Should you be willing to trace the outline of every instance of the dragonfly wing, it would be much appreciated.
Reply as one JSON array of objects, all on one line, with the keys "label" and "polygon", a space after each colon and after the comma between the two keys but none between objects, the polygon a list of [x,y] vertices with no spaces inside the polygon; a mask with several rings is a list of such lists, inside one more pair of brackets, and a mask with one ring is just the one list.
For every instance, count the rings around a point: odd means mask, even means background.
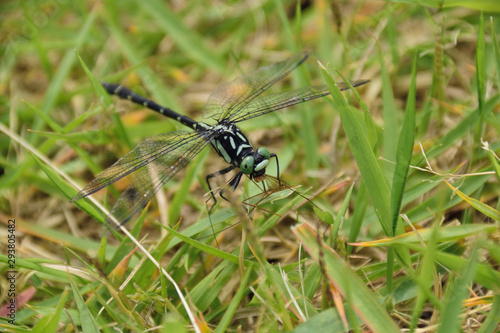
[{"label": "dragonfly wing", "polygon": [[[330,91],[327,85],[320,86],[311,86],[265,95],[254,99],[239,112],[230,115],[228,120],[238,122],[253,118],[291,106],[324,96],[329,95]],[[337,87],[341,90],[345,90],[349,89],[349,85],[344,82],[336,82]],[[352,86],[355,87],[369,82],[369,80],[359,80],[355,81],[351,81]]]},{"label": "dragonfly wing", "polygon": [[[188,162],[198,154],[209,142],[209,138],[202,136],[197,136],[186,142],[176,148],[172,149],[151,161],[140,170],[138,174],[118,199],[107,218],[106,223],[113,226],[122,225],[128,221],[144,208],[160,188],[179,171],[186,166]],[[174,145],[178,144],[177,140]]]},{"label": "dragonfly wing", "polygon": [[296,55],[285,61],[276,63],[272,65],[260,68],[255,71],[220,86],[211,94],[203,110],[203,118],[212,118],[218,121],[228,118],[231,114],[238,114],[241,109],[270,87],[276,82],[280,80],[292,71],[306,60],[308,56],[304,52]]},{"label": "dragonfly wing", "polygon": [[179,131],[162,134],[148,139],[140,143],[131,151],[122,157],[110,167],[102,172],[76,195],[70,201],[74,202],[94,193],[124,177],[125,176],[165,155],[174,158],[181,154],[188,152],[202,143],[206,143],[202,133],[194,132]]},{"label": "dragonfly wing", "polygon": [[288,183],[283,180],[278,178],[271,175],[266,174],[264,179],[262,180],[265,182],[266,186],[266,192],[274,192],[289,188],[291,187]]}]

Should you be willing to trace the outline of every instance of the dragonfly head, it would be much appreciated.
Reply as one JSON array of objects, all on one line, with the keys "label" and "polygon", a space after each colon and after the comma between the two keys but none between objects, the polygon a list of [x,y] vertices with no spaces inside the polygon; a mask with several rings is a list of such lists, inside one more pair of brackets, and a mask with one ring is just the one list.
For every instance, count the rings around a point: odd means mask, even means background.
[{"label": "dragonfly head", "polygon": [[248,175],[257,182],[261,181],[265,178],[265,174],[266,168],[269,163],[270,153],[268,149],[261,147],[255,151],[251,154],[244,157],[240,165],[240,169],[244,174]]}]

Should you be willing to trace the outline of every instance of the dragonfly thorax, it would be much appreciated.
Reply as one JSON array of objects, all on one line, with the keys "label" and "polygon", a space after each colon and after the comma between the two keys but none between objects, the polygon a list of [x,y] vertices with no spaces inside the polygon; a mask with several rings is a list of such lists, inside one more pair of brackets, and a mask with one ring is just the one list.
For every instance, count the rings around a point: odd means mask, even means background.
[{"label": "dragonfly thorax", "polygon": [[246,137],[236,125],[232,123],[220,123],[209,129],[216,132],[218,134],[210,141],[216,151],[227,163],[240,168],[241,172],[259,181],[259,178],[265,174],[265,170],[269,162],[270,154],[266,148],[259,148],[256,150],[253,149],[249,141]]}]

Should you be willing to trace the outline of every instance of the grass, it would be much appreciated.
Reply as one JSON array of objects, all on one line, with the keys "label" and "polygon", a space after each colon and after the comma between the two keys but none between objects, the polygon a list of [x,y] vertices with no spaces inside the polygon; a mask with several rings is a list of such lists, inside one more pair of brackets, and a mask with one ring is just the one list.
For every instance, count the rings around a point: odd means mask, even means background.
[{"label": "grass", "polygon": [[[500,330],[499,158],[500,49],[496,34],[500,29],[496,5],[490,1],[444,1],[441,9],[432,1],[397,2],[315,2],[301,6],[289,1],[213,3],[201,1],[165,3],[154,0],[145,2],[7,2],[1,4],[0,122],[0,206],[2,226],[0,230],[1,315],[9,314],[10,289],[16,292],[15,322],[0,318],[0,330],[13,332],[212,331],[331,331],[494,332]],[[313,58],[276,86],[276,90],[328,83],[333,96],[240,123],[255,146],[265,146],[279,156],[281,177],[311,201],[288,189],[266,198],[258,197],[259,190],[247,181],[230,201],[217,204],[210,218],[207,213],[205,175],[225,167],[222,160],[209,148],[201,153],[179,175],[164,187],[138,219],[112,235],[102,232],[106,212],[132,178],[121,181],[88,199],[69,204],[69,199],[96,175],[147,137],[180,129],[181,125],[134,105],[107,95],[98,84],[100,80],[120,83],[179,112],[200,120],[204,102],[219,84],[264,65],[273,63],[307,49]],[[372,79],[369,84],[342,95],[332,82],[344,79]],[[254,211],[251,221],[240,204],[244,199]],[[271,164],[267,172],[274,176],[277,169]],[[7,280],[14,269],[15,281]]]}]

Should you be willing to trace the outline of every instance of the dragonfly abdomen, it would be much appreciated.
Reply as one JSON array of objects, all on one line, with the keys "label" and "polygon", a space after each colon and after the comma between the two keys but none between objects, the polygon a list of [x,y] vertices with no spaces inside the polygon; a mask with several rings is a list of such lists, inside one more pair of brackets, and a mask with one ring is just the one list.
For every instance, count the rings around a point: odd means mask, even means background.
[{"label": "dragonfly abdomen", "polygon": [[122,85],[104,82],[101,82],[102,85],[109,94],[115,95],[123,99],[126,99],[150,109],[170,118],[176,120],[182,124],[192,129],[197,130],[198,123],[192,119],[186,116],[180,114],[176,112],[169,108],[160,105],[155,102],[133,92],[129,89],[123,86]]}]

